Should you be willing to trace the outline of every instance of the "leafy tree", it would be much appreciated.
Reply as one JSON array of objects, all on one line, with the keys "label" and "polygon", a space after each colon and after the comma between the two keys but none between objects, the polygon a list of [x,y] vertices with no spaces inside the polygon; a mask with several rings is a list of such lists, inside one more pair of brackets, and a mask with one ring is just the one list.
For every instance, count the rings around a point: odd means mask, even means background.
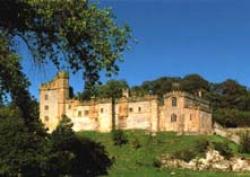
[{"label": "leafy tree", "polygon": [[41,63],[45,63],[50,60],[60,69],[66,64],[75,72],[79,70],[83,70],[83,75],[86,82],[86,88],[93,86],[99,78],[99,71],[106,70],[108,75],[119,70],[116,61],[121,58],[122,53],[126,48],[128,40],[131,36],[130,30],[128,26],[119,26],[115,23],[113,14],[111,10],[107,8],[99,9],[97,5],[86,0],[54,0],[56,1],[46,0],[42,1],[36,0],[7,0],[1,3],[0,12],[0,25],[1,29],[0,33],[4,34],[9,46],[16,36],[22,39],[30,51],[36,62]]},{"label": "leafy tree", "polygon": [[72,130],[72,122],[65,116],[64,116],[55,131],[51,134],[50,141],[51,146],[49,160],[49,164],[48,162],[49,167],[47,173],[51,176],[59,176],[63,175],[74,176],[81,176],[92,177],[105,174],[107,173],[107,169],[111,166],[112,162],[108,157],[104,148],[101,144],[97,143],[85,138],[81,138],[77,137],[75,133]]},{"label": "leafy tree", "polygon": [[44,155],[45,150],[44,143],[45,139],[35,134],[30,133],[20,115],[21,114],[19,111],[12,108],[6,108],[0,108],[0,176],[12,177],[19,176],[32,177],[37,176],[41,176],[43,173],[43,167],[46,161],[46,157]]},{"label": "leafy tree", "polygon": [[188,75],[183,78],[181,84],[183,90],[193,93],[197,93],[199,90],[203,90],[208,91],[209,87],[209,83],[199,75],[197,74],[190,74],[192,75]]}]

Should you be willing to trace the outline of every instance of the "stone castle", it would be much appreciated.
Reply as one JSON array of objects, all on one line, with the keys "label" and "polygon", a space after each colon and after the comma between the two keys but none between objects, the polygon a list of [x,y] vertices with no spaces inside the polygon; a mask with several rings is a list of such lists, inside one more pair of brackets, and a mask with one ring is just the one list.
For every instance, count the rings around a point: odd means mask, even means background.
[{"label": "stone castle", "polygon": [[52,131],[56,128],[63,115],[65,115],[70,118],[73,123],[73,130],[78,131],[90,130],[93,131],[108,132],[112,130],[112,125],[115,121],[115,128],[124,130],[133,129],[141,129],[154,132],[163,131],[171,131],[183,133],[212,133],[212,116],[210,107],[208,102],[199,96],[195,96],[182,91],[174,91],[164,94],[163,103],[160,103],[158,97],[150,95],[142,97],[129,97],[128,91],[123,93],[123,97],[116,100],[115,104],[112,104],[112,99],[100,99],[94,98],[89,101],[81,101],[69,98],[69,77],[67,73],[63,72],[59,72],[55,78],[51,81],[42,85],[40,89],[40,119],[49,130]]}]

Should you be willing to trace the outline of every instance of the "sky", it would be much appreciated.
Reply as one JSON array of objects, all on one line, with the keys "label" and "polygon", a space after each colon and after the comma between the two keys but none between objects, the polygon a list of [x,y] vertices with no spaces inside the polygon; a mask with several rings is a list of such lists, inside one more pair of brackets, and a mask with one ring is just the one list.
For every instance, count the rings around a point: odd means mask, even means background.
[{"label": "sky", "polygon": [[[184,76],[188,74],[195,73],[199,74],[211,82],[221,82],[228,78],[234,79],[250,88],[250,0],[100,0],[100,6],[112,7],[114,13],[119,24],[126,23],[132,28],[134,38],[139,42],[131,45],[132,49],[124,53],[124,63],[119,63],[120,69],[119,75],[112,78],[116,79],[125,79],[132,86],[141,84],[144,80],[152,80],[162,76]],[[32,84],[30,88],[32,94],[38,98],[38,90],[41,83],[52,79],[55,74],[56,70],[50,65],[41,69],[34,66],[30,61],[26,49],[21,49],[23,60],[24,71],[30,79]],[[82,90],[84,82],[80,74],[71,75],[70,83],[74,88],[75,92]],[[101,80],[105,82],[108,79],[103,76]]]}]

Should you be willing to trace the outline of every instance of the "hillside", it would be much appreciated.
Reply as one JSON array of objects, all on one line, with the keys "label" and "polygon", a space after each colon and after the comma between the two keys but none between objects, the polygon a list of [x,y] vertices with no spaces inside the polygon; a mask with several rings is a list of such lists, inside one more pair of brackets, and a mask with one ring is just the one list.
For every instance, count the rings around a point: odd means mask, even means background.
[{"label": "hillside", "polygon": [[[189,170],[173,169],[160,169],[154,166],[155,161],[160,155],[168,153],[168,154],[172,154],[180,150],[192,149],[196,141],[206,138],[211,142],[222,142],[226,140],[218,136],[207,136],[203,135],[195,136],[178,136],[174,133],[160,133],[153,137],[148,135],[141,131],[129,131],[125,133],[128,139],[128,144],[121,146],[114,146],[113,143],[111,133],[83,132],[79,132],[77,136],[83,137],[87,137],[98,142],[102,143],[105,147],[109,156],[114,159],[114,163],[109,171],[108,177],[165,177],[169,176],[184,177],[232,177],[240,176],[243,177],[249,177],[250,175],[246,173],[240,173],[214,172],[203,171],[201,172],[197,172]],[[230,142],[229,145],[235,155],[243,155],[237,153],[238,149],[237,145]]]}]

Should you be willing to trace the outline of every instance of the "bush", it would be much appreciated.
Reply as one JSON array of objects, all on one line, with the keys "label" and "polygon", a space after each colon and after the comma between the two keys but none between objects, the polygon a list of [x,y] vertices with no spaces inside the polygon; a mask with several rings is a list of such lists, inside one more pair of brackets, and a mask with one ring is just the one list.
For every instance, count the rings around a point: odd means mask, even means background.
[{"label": "bush", "polygon": [[135,149],[139,149],[141,146],[140,142],[138,138],[135,138],[132,142],[132,147]]},{"label": "bush", "polygon": [[197,141],[196,142],[194,147],[194,151],[200,154],[204,154],[208,149],[209,145],[209,141],[206,139],[201,139]]},{"label": "bush", "polygon": [[250,153],[250,133],[249,131],[245,133],[244,132],[241,136],[240,143],[240,151],[243,153]]},{"label": "bush", "polygon": [[192,147],[191,147],[188,149],[178,151],[173,154],[173,157],[177,159],[183,160],[187,162],[188,162],[193,159],[197,157],[198,156],[204,156],[209,146],[209,143],[207,139],[203,139],[196,141],[195,145]]},{"label": "bush", "polygon": [[122,130],[115,130],[113,131],[112,132],[112,136],[114,144],[114,145],[119,146],[121,146],[128,143],[128,140],[126,136]]},{"label": "bush", "polygon": [[153,167],[158,168],[162,167],[161,166],[161,161],[159,159],[155,159],[153,162]]},{"label": "bush", "polygon": [[215,150],[216,150],[223,156],[227,159],[231,158],[233,155],[232,149],[230,147],[228,142],[224,141],[225,142],[213,142],[213,146]]},{"label": "bush", "polygon": [[187,162],[191,161],[193,159],[197,156],[197,154],[194,150],[190,149],[188,149],[184,150],[177,151],[173,154],[173,158],[183,160]]}]

